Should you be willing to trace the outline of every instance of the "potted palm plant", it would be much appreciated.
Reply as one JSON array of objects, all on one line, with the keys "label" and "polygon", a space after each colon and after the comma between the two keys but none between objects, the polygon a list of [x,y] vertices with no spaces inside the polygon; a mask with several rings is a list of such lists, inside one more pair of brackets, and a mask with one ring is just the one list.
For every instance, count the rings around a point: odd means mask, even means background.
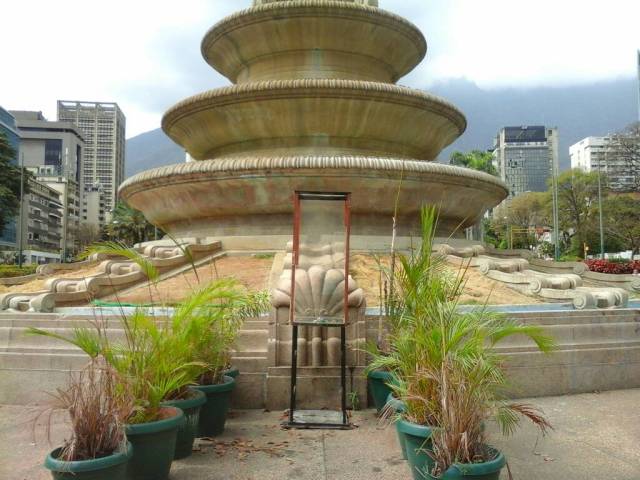
[{"label": "potted palm plant", "polygon": [[192,298],[192,302],[185,302],[174,314],[173,320],[174,326],[181,325],[187,336],[193,360],[204,366],[193,388],[203,393],[206,397],[206,403],[201,407],[198,431],[198,436],[215,436],[223,432],[230,401],[231,392],[235,386],[235,378],[228,373],[232,348],[236,340],[244,318],[261,314],[267,307],[267,297],[261,293],[249,293],[243,290],[238,283],[232,280],[218,280],[196,293]]},{"label": "potted palm plant", "polygon": [[[383,355],[375,355],[370,368],[383,369],[395,374],[395,381],[390,385],[396,398],[403,402],[404,412],[396,415],[397,425],[415,479],[423,479],[427,475],[445,473],[452,465],[445,459],[439,460],[437,452],[446,452],[444,439],[434,446],[434,438],[447,438],[451,429],[444,416],[455,414],[450,409],[455,405],[443,396],[443,390],[451,387],[442,375],[450,365],[458,367],[456,381],[460,382],[466,373],[470,379],[477,374],[473,367],[485,372],[487,376],[478,389],[476,401],[482,400],[483,418],[473,427],[483,432],[483,426],[490,413],[501,423],[505,432],[511,431],[520,413],[526,415],[539,425],[546,426],[541,416],[530,406],[509,404],[502,400],[505,384],[501,361],[494,351],[495,344],[509,335],[523,335],[529,337],[543,352],[551,351],[554,342],[538,327],[521,325],[484,307],[465,312],[459,309],[459,298],[464,286],[465,268],[453,275],[446,269],[443,257],[432,253],[437,223],[437,209],[426,206],[422,212],[422,243],[419,249],[409,255],[399,255],[400,266],[393,278],[396,285],[395,307],[389,320],[392,325],[389,336],[390,350]],[[456,452],[454,463],[460,461]]]},{"label": "potted palm plant", "polygon": [[122,387],[116,372],[111,368],[102,364],[97,359],[91,361],[78,375],[72,375],[67,388],[59,391],[56,396],[62,408],[68,412],[71,423],[71,436],[64,445],[54,450],[46,457],[44,465],[50,470],[54,480],[60,480],[70,478],[100,480],[122,480],[126,478],[127,464],[132,455],[132,447],[126,438],[124,424],[134,406],[128,389]]}]

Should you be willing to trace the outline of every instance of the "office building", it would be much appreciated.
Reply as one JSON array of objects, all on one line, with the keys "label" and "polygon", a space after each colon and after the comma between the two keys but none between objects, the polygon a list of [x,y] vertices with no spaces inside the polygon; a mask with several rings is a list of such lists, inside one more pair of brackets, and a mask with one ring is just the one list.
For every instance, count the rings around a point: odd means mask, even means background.
[{"label": "office building", "polygon": [[633,162],[629,162],[624,155],[619,155],[618,148],[610,136],[598,137],[588,137],[573,145],[569,149],[572,169],[579,169],[586,172],[601,172],[606,178],[607,186],[613,191],[631,191],[635,188],[637,177],[640,173]]},{"label": "office building", "polygon": [[108,103],[73,101],[58,101],[57,106],[58,121],[74,122],[80,129],[85,141],[85,150],[83,155],[81,184],[89,186],[100,185],[104,193],[104,202],[107,213],[114,208],[116,202],[118,189],[124,178],[125,146],[125,136],[126,120],[124,115],[116,103]]},{"label": "office building", "polygon": [[507,185],[509,189],[509,196],[507,200],[525,192],[542,192],[548,190],[548,181],[551,177],[554,167],[557,168],[558,160],[558,128],[550,128],[543,126],[520,126],[518,127],[506,127],[500,130],[496,138],[493,151],[495,164],[501,178]]},{"label": "office building", "polygon": [[62,258],[67,259],[78,253],[77,235],[79,227],[82,192],[81,182],[82,162],[85,145],[84,139],[78,127],[70,122],[48,121],[41,112],[25,111],[12,111],[21,139],[21,160],[26,168],[31,171],[37,181],[59,192],[63,207],[62,214],[62,242],[60,246]]},{"label": "office building", "polygon": [[[11,162],[17,165],[20,147],[20,136],[16,126],[16,122],[14,116],[0,106],[0,131],[7,139],[9,144],[15,152],[15,155]],[[6,222],[1,235],[0,233],[0,247],[17,248],[17,224],[16,220],[11,220]]]}]

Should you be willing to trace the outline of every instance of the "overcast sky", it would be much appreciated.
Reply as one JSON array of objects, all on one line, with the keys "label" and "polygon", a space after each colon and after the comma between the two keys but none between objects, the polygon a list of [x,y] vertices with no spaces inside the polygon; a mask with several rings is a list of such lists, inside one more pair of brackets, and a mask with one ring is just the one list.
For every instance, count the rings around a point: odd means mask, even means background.
[{"label": "overcast sky", "polygon": [[[209,27],[233,11],[249,6],[250,0],[113,0],[101,2],[82,0],[22,0],[3,3],[0,20],[1,69],[0,74],[0,105],[7,109],[40,110],[51,120],[55,119],[56,99],[118,102],[127,117],[127,138],[157,128],[164,110],[181,98],[229,83],[204,63],[199,50],[201,38]],[[418,88],[428,88],[432,83],[454,78],[466,78],[484,88],[574,84],[635,75],[636,48],[640,48],[640,0],[579,0],[380,0],[381,7],[404,16],[420,27],[430,44],[427,59],[399,83]]]}]

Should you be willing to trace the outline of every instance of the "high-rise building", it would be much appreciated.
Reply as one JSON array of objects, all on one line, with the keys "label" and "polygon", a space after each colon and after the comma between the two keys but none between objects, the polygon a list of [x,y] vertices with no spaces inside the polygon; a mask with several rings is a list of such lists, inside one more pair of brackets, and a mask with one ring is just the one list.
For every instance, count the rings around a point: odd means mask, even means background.
[{"label": "high-rise building", "polygon": [[[20,136],[16,126],[16,122],[14,116],[0,106],[0,131],[7,139],[9,144],[15,152],[15,157],[11,160],[14,164],[18,165],[18,158],[20,147]],[[0,236],[0,246],[15,248],[17,247],[17,225],[16,220],[9,220],[5,225],[2,233]]]},{"label": "high-rise building", "polygon": [[601,172],[606,178],[607,184],[610,189],[617,191],[629,191],[634,190],[636,183],[636,176],[640,175],[636,168],[635,164],[627,161],[623,155],[619,155],[617,145],[610,136],[600,137],[593,136],[588,137],[573,145],[569,149],[571,164],[571,168],[580,169],[586,172]]},{"label": "high-rise building", "polygon": [[540,192],[547,191],[548,187],[547,183],[558,163],[558,128],[550,128],[543,126],[521,126],[519,127],[506,127],[500,130],[496,138],[494,146],[494,160],[501,178],[507,185],[509,189],[509,196],[507,200],[525,192]]},{"label": "high-rise building", "polygon": [[81,184],[88,186],[100,185],[104,193],[104,201],[107,212],[114,208],[116,201],[118,188],[124,179],[126,118],[116,103],[89,102],[77,101],[58,101],[57,106],[58,120],[73,122],[79,127],[85,140],[85,149],[83,159]]},{"label": "high-rise building", "polygon": [[74,123],[49,121],[40,112],[26,111],[12,111],[21,137],[21,160],[26,168],[31,171],[37,181],[59,192],[62,205],[62,241],[60,248],[64,259],[78,253],[77,234],[79,227],[82,190],[81,185],[82,160],[85,147],[84,139],[78,127]]}]

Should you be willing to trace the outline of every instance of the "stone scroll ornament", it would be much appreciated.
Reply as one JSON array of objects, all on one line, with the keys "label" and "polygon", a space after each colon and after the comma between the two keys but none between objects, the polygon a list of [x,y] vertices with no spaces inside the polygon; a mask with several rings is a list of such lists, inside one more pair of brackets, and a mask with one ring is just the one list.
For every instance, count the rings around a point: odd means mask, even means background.
[{"label": "stone scroll ornament", "polygon": [[[344,271],[338,267],[344,265],[344,255],[339,247],[329,245],[320,247],[301,244],[296,273],[296,288],[295,301],[296,317],[319,318],[317,325],[301,327],[298,340],[299,350],[299,361],[301,365],[320,366],[336,366],[340,364],[340,332],[338,328],[322,328],[322,318],[341,317],[344,310],[344,298],[345,278]],[[289,242],[283,271],[275,288],[272,292],[272,305],[277,309],[289,309],[291,305],[291,281],[292,263],[291,244]],[[348,275],[348,293],[347,308],[352,312],[365,308],[365,294],[352,277]],[[347,328],[348,344],[358,341],[353,324]]]}]

